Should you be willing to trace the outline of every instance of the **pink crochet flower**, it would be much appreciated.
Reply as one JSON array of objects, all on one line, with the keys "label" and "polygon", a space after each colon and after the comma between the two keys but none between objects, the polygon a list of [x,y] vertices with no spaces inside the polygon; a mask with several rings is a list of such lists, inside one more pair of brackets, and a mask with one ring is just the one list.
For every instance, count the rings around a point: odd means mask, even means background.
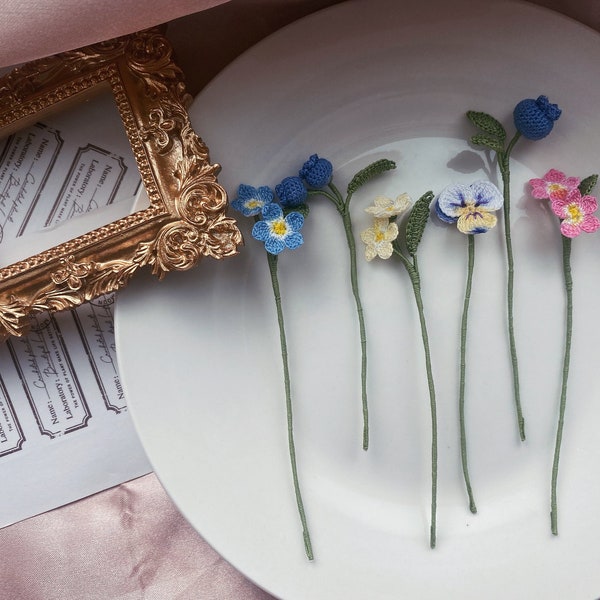
[{"label": "pink crochet flower", "polygon": [[580,179],[576,177],[568,177],[562,172],[555,169],[552,169],[546,173],[542,179],[537,178],[529,180],[532,187],[532,197],[539,199],[548,199],[552,200],[565,198],[569,192],[576,189],[580,183]]},{"label": "pink crochet flower", "polygon": [[571,190],[563,197],[556,197],[551,200],[551,206],[554,213],[562,220],[560,225],[561,233],[565,236],[571,238],[577,237],[581,232],[591,233],[600,228],[600,220],[591,213],[597,210],[598,204],[596,198],[588,195],[582,196],[579,190],[576,188]]}]

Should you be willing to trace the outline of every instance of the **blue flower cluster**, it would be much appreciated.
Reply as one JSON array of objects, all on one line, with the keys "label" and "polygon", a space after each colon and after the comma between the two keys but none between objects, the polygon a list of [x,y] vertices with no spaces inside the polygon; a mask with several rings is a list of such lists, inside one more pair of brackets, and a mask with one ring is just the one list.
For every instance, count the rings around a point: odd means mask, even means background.
[{"label": "blue flower cluster", "polygon": [[[287,177],[275,186],[275,192],[265,185],[257,188],[242,183],[238,189],[238,196],[231,202],[232,207],[248,217],[262,217],[253,225],[252,236],[265,244],[265,248],[270,254],[277,255],[287,248],[292,250],[301,246],[304,241],[300,230],[304,223],[304,216],[300,211],[305,205],[308,195],[308,188],[322,188],[331,181],[333,167],[329,161],[313,154],[304,164],[298,176]],[[274,199],[276,195],[279,202]]]}]

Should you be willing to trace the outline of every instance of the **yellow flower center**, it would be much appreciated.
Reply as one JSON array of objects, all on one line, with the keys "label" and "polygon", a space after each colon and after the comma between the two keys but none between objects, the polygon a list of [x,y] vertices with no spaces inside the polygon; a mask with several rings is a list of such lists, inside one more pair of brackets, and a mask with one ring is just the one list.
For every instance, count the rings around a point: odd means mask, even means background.
[{"label": "yellow flower center", "polygon": [[271,229],[272,233],[278,236],[283,236],[287,231],[287,225],[284,219],[277,219],[271,223]]},{"label": "yellow flower center", "polygon": [[568,192],[568,188],[563,185],[559,183],[553,183],[548,185],[548,195],[554,197],[552,198],[557,198],[564,199]]},{"label": "yellow flower center", "polygon": [[460,208],[459,211],[461,216],[468,217],[480,215],[489,211],[482,209],[474,204],[469,203],[465,206]]},{"label": "yellow flower center", "polygon": [[246,207],[252,209],[257,208],[261,206],[261,202],[260,201],[256,199],[251,199],[253,200],[248,201]]},{"label": "yellow flower center", "polygon": [[385,236],[385,232],[379,229],[378,228],[375,232],[375,242],[379,243],[383,241],[384,241]]},{"label": "yellow flower center", "polygon": [[462,233],[469,234],[479,231],[480,232],[487,231],[495,226],[497,222],[496,216],[488,210],[482,207],[470,203],[459,209],[459,218],[457,223],[457,227]]},{"label": "yellow flower center", "polygon": [[569,221],[575,224],[579,223],[583,220],[584,216],[583,212],[577,204],[570,204],[567,208],[568,217]]}]

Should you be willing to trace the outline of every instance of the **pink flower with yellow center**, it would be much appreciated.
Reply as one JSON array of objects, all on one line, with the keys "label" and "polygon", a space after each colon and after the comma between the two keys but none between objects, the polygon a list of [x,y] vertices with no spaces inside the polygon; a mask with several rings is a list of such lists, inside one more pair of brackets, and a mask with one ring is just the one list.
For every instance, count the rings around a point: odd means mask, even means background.
[{"label": "pink flower with yellow center", "polygon": [[555,169],[551,169],[541,178],[536,178],[529,180],[532,187],[532,197],[539,199],[549,199],[551,200],[565,198],[569,192],[577,189],[580,183],[580,179],[576,177],[568,177],[562,172]]},{"label": "pink flower with yellow center", "polygon": [[596,211],[598,207],[596,198],[588,195],[582,196],[580,190],[576,188],[569,191],[564,197],[550,198],[552,210],[561,220],[560,230],[565,237],[573,238],[584,232],[591,233],[600,228],[600,220],[592,213]]}]

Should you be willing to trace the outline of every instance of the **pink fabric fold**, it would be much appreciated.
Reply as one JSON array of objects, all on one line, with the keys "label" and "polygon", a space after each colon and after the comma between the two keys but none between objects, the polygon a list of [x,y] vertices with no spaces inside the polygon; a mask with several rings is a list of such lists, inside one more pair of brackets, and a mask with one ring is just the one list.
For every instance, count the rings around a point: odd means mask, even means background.
[{"label": "pink fabric fold", "polygon": [[272,600],[272,596],[253,585],[222,558],[199,536],[181,515],[163,490],[153,473],[64,507],[41,515],[0,530],[0,599],[12,600]]},{"label": "pink fabric fold", "polygon": [[0,0],[0,67],[5,67],[105,40],[164,23],[185,15],[198,12],[229,0],[23,0]]}]

